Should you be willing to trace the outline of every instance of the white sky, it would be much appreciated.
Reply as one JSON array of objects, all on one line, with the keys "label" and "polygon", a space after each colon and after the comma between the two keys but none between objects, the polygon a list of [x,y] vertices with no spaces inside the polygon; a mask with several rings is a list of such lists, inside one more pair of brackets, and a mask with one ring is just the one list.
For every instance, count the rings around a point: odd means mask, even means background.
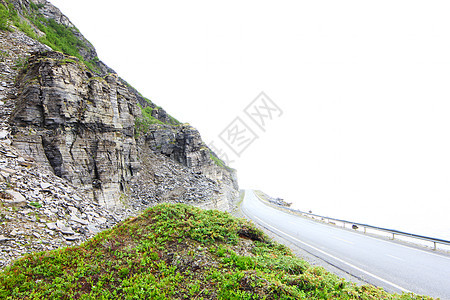
[{"label": "white sky", "polygon": [[301,209],[387,227],[450,238],[450,222],[447,214],[450,208],[450,3],[446,1],[347,1],[184,1],[50,0],[60,8],[95,46],[101,59],[146,96],[180,120],[189,123],[200,130],[205,141],[220,144],[219,134],[237,116],[244,118],[243,109],[263,90],[284,112],[281,117],[270,122],[265,133],[254,128],[259,137],[239,158],[233,157],[242,188],[257,188],[295,203]]}]

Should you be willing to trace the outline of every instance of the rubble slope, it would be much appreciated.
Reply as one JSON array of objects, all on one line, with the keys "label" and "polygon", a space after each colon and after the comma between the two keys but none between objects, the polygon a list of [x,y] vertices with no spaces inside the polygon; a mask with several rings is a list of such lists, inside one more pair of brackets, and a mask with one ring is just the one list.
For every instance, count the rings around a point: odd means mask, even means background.
[{"label": "rubble slope", "polygon": [[188,124],[182,124],[154,103],[144,97],[98,58],[95,49],[61,11],[45,0],[0,0],[0,119],[0,268],[24,253],[46,250],[81,242],[93,234],[145,209],[160,202],[184,202],[203,207],[231,210],[238,193],[238,189],[235,171],[226,167],[217,165],[211,158],[213,154],[202,140],[198,131]]}]

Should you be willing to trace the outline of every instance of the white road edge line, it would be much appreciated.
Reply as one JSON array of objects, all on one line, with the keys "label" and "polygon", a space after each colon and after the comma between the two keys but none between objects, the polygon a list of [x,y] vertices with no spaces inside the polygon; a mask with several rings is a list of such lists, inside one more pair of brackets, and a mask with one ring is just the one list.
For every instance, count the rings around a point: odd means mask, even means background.
[{"label": "white road edge line", "polygon": [[318,248],[300,240],[270,225],[256,216],[252,216],[267,226],[298,242],[307,246],[321,253],[330,257],[359,271],[376,279],[392,286],[398,289],[407,293],[408,293],[412,292],[396,284],[382,278],[376,275],[362,269],[337,257],[334,256]]}]

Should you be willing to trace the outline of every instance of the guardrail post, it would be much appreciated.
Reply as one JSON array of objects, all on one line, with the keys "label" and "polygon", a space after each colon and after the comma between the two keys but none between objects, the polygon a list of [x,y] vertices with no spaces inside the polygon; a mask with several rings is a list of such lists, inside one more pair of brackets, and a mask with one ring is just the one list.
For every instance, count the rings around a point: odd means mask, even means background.
[{"label": "guardrail post", "polygon": [[366,235],[366,227],[364,227],[364,232]]},{"label": "guardrail post", "polygon": [[434,250],[438,249],[436,247],[436,242],[435,241],[433,242],[434,246]]},{"label": "guardrail post", "polygon": [[392,239],[394,240],[395,235],[396,234],[392,233]]}]

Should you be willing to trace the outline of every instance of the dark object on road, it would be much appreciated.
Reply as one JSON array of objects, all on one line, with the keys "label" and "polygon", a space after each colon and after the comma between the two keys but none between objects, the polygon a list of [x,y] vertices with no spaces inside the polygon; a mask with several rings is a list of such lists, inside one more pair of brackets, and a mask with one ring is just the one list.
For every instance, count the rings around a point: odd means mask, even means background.
[{"label": "dark object on road", "polygon": [[356,229],[360,228],[358,226],[353,224],[352,227],[352,229],[356,230]]}]

